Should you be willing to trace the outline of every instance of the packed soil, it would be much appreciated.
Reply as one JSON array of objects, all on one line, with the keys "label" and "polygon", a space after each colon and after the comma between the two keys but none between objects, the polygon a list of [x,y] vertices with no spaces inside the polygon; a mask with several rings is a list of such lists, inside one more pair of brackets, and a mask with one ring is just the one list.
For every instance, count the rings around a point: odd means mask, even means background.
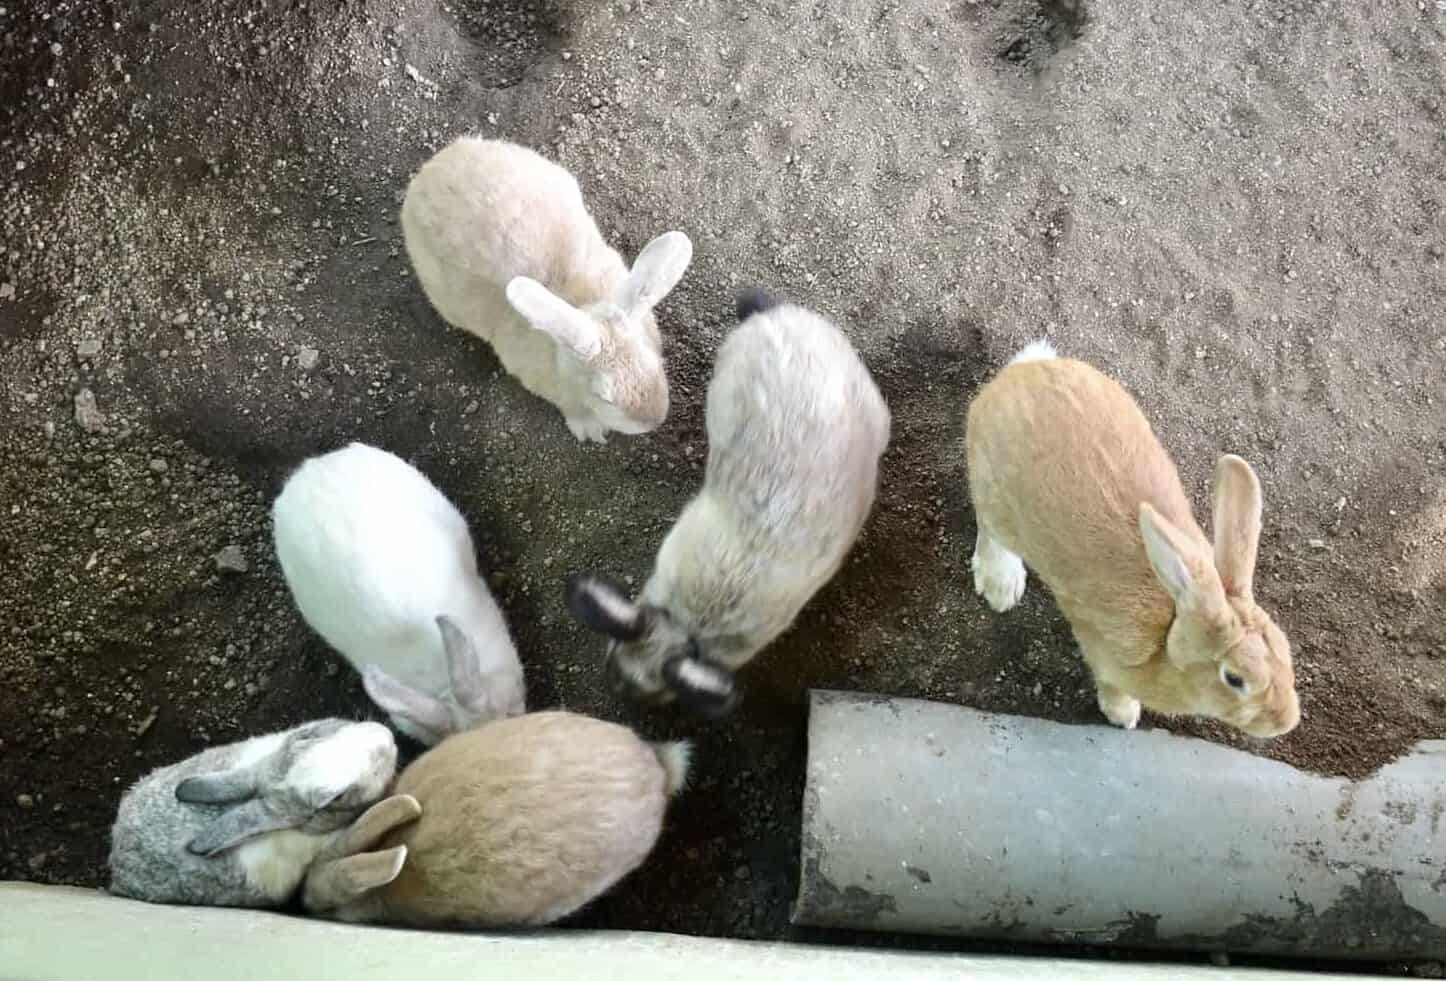
[{"label": "packed soil", "polygon": [[[973,596],[967,564],[974,532],[960,442],[968,397],[1015,350],[1037,335],[1108,370],[1138,395],[1201,510],[1216,456],[1235,451],[1257,465],[1267,498],[1257,593],[1292,638],[1305,720],[1289,737],[1259,745],[1203,721],[1146,719],[1324,773],[1361,776],[1446,725],[1446,3],[1262,0],[1163,5],[1153,0],[834,0],[802,3],[635,0],[554,5],[538,0],[0,0],[0,877],[103,886],[108,827],[120,792],[146,769],[240,737],[328,714],[375,715],[352,671],[295,613],[270,547],[268,503],[299,460],[359,438],[416,463],[462,508],[526,664],[532,707],[562,706],[697,741],[696,774],[651,862],[575,922],[761,939],[807,936],[792,928],[809,686],[913,696],[1072,722],[1101,722],[1066,626],[1041,588],[1002,618]],[[572,623],[561,602],[564,575],[588,569],[640,584],[666,527],[699,484],[707,450],[702,399],[737,288],[764,285],[829,314],[853,338],[891,404],[894,422],[875,513],[847,567],[745,674],[744,706],[724,725],[618,702],[604,686],[601,643]],[[670,227],[693,237],[696,261],[660,311],[675,407],[656,433],[578,445],[556,411],[509,379],[486,344],[441,322],[410,275],[396,214],[409,175],[433,152],[468,131],[536,146],[574,171],[606,236],[627,256]]]}]

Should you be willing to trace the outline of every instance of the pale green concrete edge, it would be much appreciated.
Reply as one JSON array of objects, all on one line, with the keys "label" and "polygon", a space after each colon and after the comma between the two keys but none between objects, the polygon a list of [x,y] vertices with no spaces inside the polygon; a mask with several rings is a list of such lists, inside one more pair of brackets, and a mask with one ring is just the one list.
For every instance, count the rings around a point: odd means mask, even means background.
[{"label": "pale green concrete edge", "polygon": [[1209,975],[1211,981],[1317,979],[1345,976],[1256,971],[1235,968],[1129,965],[1097,961],[931,954],[705,939],[654,933],[549,930],[525,934],[443,933],[356,927],[265,912],[151,905],[107,896],[99,891],[0,881],[0,977],[7,981],[245,981],[280,979],[367,981],[453,980],[520,981],[870,981],[889,979],[1012,981],[1041,978],[1102,979],[1141,981]]}]

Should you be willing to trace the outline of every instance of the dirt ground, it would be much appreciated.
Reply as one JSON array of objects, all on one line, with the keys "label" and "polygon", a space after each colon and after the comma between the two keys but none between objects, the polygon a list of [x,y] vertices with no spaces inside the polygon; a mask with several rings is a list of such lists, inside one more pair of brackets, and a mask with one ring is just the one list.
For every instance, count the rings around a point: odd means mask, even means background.
[{"label": "dirt ground", "polygon": [[[0,0],[0,877],[102,886],[109,823],[122,788],[147,769],[221,742],[330,713],[372,714],[353,672],[306,629],[291,606],[269,545],[268,502],[303,457],[359,438],[409,457],[461,506],[521,648],[534,707],[563,706],[698,740],[697,776],[651,862],[577,922],[757,938],[804,937],[786,922],[796,878],[807,686],[880,691],[1070,721],[1101,721],[1062,620],[1039,588],[1005,618],[973,596],[966,569],[973,536],[960,444],[967,397],[1012,351],[1039,334],[1111,371],[1139,395],[1201,507],[1215,456],[1231,450],[1256,463],[1267,497],[1258,591],[1292,638],[1306,719],[1293,735],[1254,750],[1325,773],[1363,775],[1419,738],[1446,736],[1446,36],[1446,2],[1255,0],[1163,5],[1151,0],[834,0],[798,3],[661,0],[550,5],[532,0]],[[599,643],[571,623],[560,600],[564,574],[589,568],[640,584],[663,532],[702,478],[704,387],[738,287],[765,284],[844,324],[878,379],[895,416],[876,512],[851,561],[787,635],[746,671],[743,709],[723,726],[617,703],[605,690]],[[487,345],[441,324],[410,277],[395,216],[410,172],[461,132],[506,136],[543,149],[576,172],[603,230],[627,256],[669,227],[693,236],[696,262],[661,310],[675,409],[654,435],[580,446],[554,411],[504,376]],[[1150,718],[1150,723],[1245,746],[1215,725]]]}]

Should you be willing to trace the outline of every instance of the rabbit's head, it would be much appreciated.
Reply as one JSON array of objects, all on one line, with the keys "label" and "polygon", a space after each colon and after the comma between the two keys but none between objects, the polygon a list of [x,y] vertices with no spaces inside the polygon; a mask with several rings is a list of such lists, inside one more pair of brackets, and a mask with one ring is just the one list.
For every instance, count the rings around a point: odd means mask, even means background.
[{"label": "rabbit's head", "polygon": [[188,851],[199,856],[214,856],[259,835],[287,828],[322,835],[346,826],[364,808],[380,798],[395,773],[396,745],[390,730],[377,723],[329,719],[305,724],[289,731],[280,746],[266,756],[227,769],[188,778],[176,785],[175,796],[181,803],[226,805],[226,809],[186,845]]},{"label": "rabbit's head", "polygon": [[575,360],[588,380],[588,391],[579,394],[592,416],[609,430],[627,434],[647,433],[661,424],[669,411],[669,389],[659,344],[653,308],[676,286],[691,260],[692,244],[684,232],[670,231],[651,241],[641,252],[621,284],[606,299],[578,309],[534,279],[517,276],[506,285],[507,302],[529,325],[551,337],[566,356]]},{"label": "rabbit's head", "polygon": [[411,795],[393,795],[373,805],[322,851],[308,870],[302,893],[303,905],[311,912],[328,912],[360,899],[370,892],[390,884],[401,872],[409,853],[406,845],[395,845],[389,848],[372,850],[388,834],[417,820],[421,815],[420,803]]},{"label": "rabbit's head", "polygon": [[442,696],[429,694],[399,681],[375,665],[366,666],[363,673],[363,685],[373,702],[388,712],[399,728],[426,745],[434,745],[450,734],[496,719],[520,715],[525,711],[524,694],[521,678],[509,672],[482,673],[472,641],[449,616],[438,615],[435,622],[440,633],[449,674],[450,690]]},{"label": "rabbit's head", "polygon": [[1270,738],[1288,733],[1299,723],[1300,715],[1289,642],[1267,613],[1253,599],[1253,577],[1261,526],[1261,488],[1255,473],[1242,458],[1226,454],[1217,464],[1213,505],[1214,555],[1183,533],[1148,504],[1141,504],[1139,522],[1148,558],[1160,582],[1173,598],[1176,612],[1167,638],[1166,655],[1178,673],[1176,681],[1184,702],[1193,703],[1195,713],[1216,718],[1255,737]]},{"label": "rabbit's head", "polygon": [[659,704],[675,700],[706,718],[720,718],[732,712],[740,698],[732,671],[702,653],[697,640],[662,607],[633,603],[617,585],[598,576],[582,575],[569,578],[565,597],[569,609],[583,625],[609,638],[607,668],[611,687],[631,697]]}]

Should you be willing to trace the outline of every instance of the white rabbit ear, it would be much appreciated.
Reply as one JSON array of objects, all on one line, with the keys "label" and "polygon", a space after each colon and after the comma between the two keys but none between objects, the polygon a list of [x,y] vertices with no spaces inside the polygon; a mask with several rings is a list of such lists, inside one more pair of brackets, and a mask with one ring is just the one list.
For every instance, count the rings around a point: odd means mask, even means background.
[{"label": "white rabbit ear", "polygon": [[273,831],[296,827],[304,823],[308,817],[306,813],[286,815],[275,812],[263,800],[251,800],[230,808],[195,836],[185,847],[193,855],[211,857],[228,850],[251,838]]},{"label": "white rabbit ear", "polygon": [[1180,608],[1201,610],[1218,595],[1219,584],[1212,564],[1199,546],[1182,533],[1148,503],[1141,503],[1139,511],[1139,524],[1148,558],[1158,579]]},{"label": "white rabbit ear", "polygon": [[615,300],[629,315],[636,315],[650,310],[665,298],[681,279],[691,261],[693,249],[690,239],[680,231],[671,231],[659,236],[646,245],[636,258],[626,279]]},{"label": "white rabbit ear", "polygon": [[452,730],[451,713],[441,700],[402,683],[374,665],[370,665],[363,671],[363,687],[374,703],[387,712],[400,730],[427,745],[435,745]]},{"label": "white rabbit ear", "polygon": [[1216,468],[1213,499],[1213,514],[1215,563],[1227,595],[1248,598],[1253,596],[1253,577],[1261,529],[1262,511],[1262,495],[1259,480],[1247,462],[1238,456],[1228,454],[1221,457]]},{"label": "white rabbit ear", "polygon": [[602,336],[598,325],[590,316],[554,294],[539,282],[527,277],[515,277],[506,285],[505,294],[511,307],[534,328],[541,331],[585,361],[595,358],[602,349]]}]

